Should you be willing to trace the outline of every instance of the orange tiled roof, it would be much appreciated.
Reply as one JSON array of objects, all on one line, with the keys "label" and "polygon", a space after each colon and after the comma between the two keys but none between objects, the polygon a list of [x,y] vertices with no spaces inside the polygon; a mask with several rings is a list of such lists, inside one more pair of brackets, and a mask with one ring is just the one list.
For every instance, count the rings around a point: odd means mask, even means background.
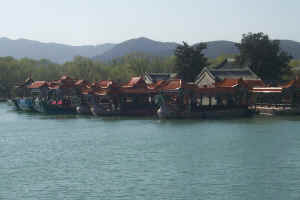
[{"label": "orange tiled roof", "polygon": [[143,94],[150,93],[153,89],[147,85],[143,78],[141,77],[132,77],[130,81],[126,84],[120,86],[120,90],[118,90],[122,93],[135,94]]},{"label": "orange tiled roof", "polygon": [[49,86],[48,83],[49,82],[43,81],[37,81],[33,82],[30,86],[29,84],[28,88],[33,89],[41,88],[41,87],[45,86]]},{"label": "orange tiled roof", "polygon": [[166,80],[160,80],[156,81],[156,82],[149,85],[147,85],[149,89],[155,89],[159,87],[166,82],[164,81]]},{"label": "orange tiled roof", "polygon": [[264,87],[265,85],[263,81],[261,80],[251,80],[235,79],[224,79],[223,81],[215,83],[215,87],[230,87],[243,86],[249,89],[253,88],[254,87]]},{"label": "orange tiled roof", "polygon": [[143,78],[141,77],[132,77],[130,81],[127,83],[122,85],[121,87],[125,88],[126,87],[145,87],[146,89],[147,85]]},{"label": "orange tiled roof", "polygon": [[100,81],[93,83],[93,87],[94,86],[101,88],[108,88],[114,83],[110,80],[103,80],[101,81]]},{"label": "orange tiled roof", "polygon": [[59,79],[62,80],[74,80],[68,76],[64,75]]},{"label": "orange tiled roof", "polygon": [[281,86],[281,87],[286,88],[295,87],[296,88],[300,88],[300,79],[294,79],[296,80],[291,80],[290,82],[286,84]]},{"label": "orange tiled roof", "polygon": [[96,90],[98,91],[94,91],[93,94],[99,96],[104,96],[108,94],[108,91],[104,90]]},{"label": "orange tiled roof", "polygon": [[249,89],[251,89],[255,87],[264,87],[266,86],[264,82],[261,80],[243,80],[243,81]]},{"label": "orange tiled roof", "polygon": [[158,86],[157,89],[158,90],[163,91],[178,90],[182,87],[182,80],[180,79],[171,79],[173,80],[169,80],[165,81]]},{"label": "orange tiled roof", "polygon": [[132,87],[139,83],[142,79],[142,77],[132,77],[128,84],[126,85],[131,86],[132,86]]},{"label": "orange tiled roof", "polygon": [[73,84],[76,86],[84,85],[88,85],[90,83],[88,81],[84,80],[78,80]]}]

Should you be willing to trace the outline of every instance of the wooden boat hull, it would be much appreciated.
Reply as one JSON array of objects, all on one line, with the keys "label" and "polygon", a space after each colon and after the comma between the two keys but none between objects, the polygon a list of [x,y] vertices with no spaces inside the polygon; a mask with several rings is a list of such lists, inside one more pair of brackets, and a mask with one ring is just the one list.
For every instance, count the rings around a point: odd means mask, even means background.
[{"label": "wooden boat hull", "polygon": [[256,107],[255,110],[259,115],[272,116],[276,115],[280,116],[289,115],[300,115],[300,108],[296,107],[295,108],[291,107],[287,108],[279,107],[270,107],[264,106],[266,107]]},{"label": "wooden boat hull", "polygon": [[121,111],[120,115],[125,116],[141,116],[139,117],[148,116],[153,116],[155,115],[155,111],[151,109],[138,109],[134,110],[126,111]]},{"label": "wooden boat hull", "polygon": [[215,109],[217,110],[212,109],[204,110],[193,112],[184,111],[180,112],[181,111],[174,111],[174,110],[166,112],[162,112],[162,111],[161,107],[157,112],[157,116],[162,119],[187,119],[191,118],[204,119],[216,119],[223,118],[221,119],[227,118],[248,117],[255,113],[245,107],[246,108],[233,108]]},{"label": "wooden boat hull", "polygon": [[90,108],[90,112],[95,116],[118,116],[120,115],[120,111],[116,110],[109,109],[105,109],[103,106],[97,105],[91,105]]},{"label": "wooden boat hull", "polygon": [[19,110],[27,112],[31,112],[34,111],[33,106],[33,100],[30,98],[19,98],[21,99],[17,99],[15,100],[16,108]]},{"label": "wooden boat hull", "polygon": [[76,108],[72,106],[61,105],[51,104],[41,101],[34,103],[33,108],[36,112],[48,114],[76,114]]},{"label": "wooden boat hull", "polygon": [[8,105],[13,107],[17,110],[20,110],[19,106],[17,102],[17,99],[10,99],[6,102],[8,102]]},{"label": "wooden boat hull", "polygon": [[88,115],[92,114],[92,113],[89,106],[87,105],[81,105],[76,107],[76,112],[79,114]]},{"label": "wooden boat hull", "polygon": [[227,108],[215,110],[203,110],[205,111],[191,113],[191,118],[196,118],[209,119],[228,118],[229,118],[248,117],[255,113],[252,112],[252,111],[245,107],[246,108]]}]

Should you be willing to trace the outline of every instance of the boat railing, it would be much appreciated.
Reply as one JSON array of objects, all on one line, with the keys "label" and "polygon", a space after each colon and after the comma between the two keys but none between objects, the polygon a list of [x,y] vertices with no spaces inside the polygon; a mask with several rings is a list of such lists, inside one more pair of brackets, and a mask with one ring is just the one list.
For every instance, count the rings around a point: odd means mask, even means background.
[{"label": "boat railing", "polygon": [[260,108],[273,109],[288,110],[292,109],[294,106],[291,104],[286,104],[278,103],[280,104],[264,103],[255,103],[257,104],[250,106],[253,108]]}]

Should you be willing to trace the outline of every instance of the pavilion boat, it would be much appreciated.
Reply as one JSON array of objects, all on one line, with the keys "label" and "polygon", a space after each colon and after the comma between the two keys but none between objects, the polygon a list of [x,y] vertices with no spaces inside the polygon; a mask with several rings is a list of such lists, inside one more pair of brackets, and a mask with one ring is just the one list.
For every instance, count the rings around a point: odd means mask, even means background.
[{"label": "pavilion boat", "polygon": [[146,84],[145,80],[141,77],[133,77],[127,84],[121,85],[119,91],[118,90],[119,101],[120,115],[125,116],[151,116],[155,115],[155,105],[153,101],[152,101],[155,94],[155,90],[153,88]]},{"label": "pavilion boat", "polygon": [[277,115],[300,115],[300,81],[297,77],[297,79],[290,81],[289,83],[274,87],[254,87],[251,91],[251,95],[250,99],[252,103],[251,104],[251,109],[255,110],[258,114],[263,115],[270,115],[268,116]]},{"label": "pavilion boat", "polygon": [[31,112],[33,112],[34,111],[33,106],[33,98],[31,97],[24,97],[22,98],[18,98],[14,101],[16,101],[16,108],[17,108],[22,111]]},{"label": "pavilion boat", "polygon": [[[225,87],[220,84],[215,87],[209,88],[204,87],[200,88],[193,83],[184,83],[181,79],[169,80],[160,88],[160,94],[155,97],[156,103],[160,104],[157,113],[158,117],[163,118],[224,118],[237,117],[250,116],[251,112],[248,108],[246,91],[237,85],[239,84],[234,84],[235,86]],[[233,83],[238,83],[240,80],[234,80]],[[224,81],[228,83],[228,80]],[[223,85],[226,84],[222,82]]]},{"label": "pavilion boat", "polygon": [[120,115],[120,108],[119,106],[117,92],[118,94],[118,85],[115,83],[111,81],[99,81],[94,83],[93,83],[91,87],[90,94],[92,94],[93,95],[88,97],[87,104],[91,113],[95,116],[115,116]]},{"label": "pavilion boat", "polygon": [[33,108],[36,112],[50,114],[76,114],[76,106],[80,104],[80,100],[77,96],[74,90],[74,81],[70,78],[66,76],[62,76],[60,80],[50,82],[40,81],[33,82],[29,87],[31,91],[33,98]]}]

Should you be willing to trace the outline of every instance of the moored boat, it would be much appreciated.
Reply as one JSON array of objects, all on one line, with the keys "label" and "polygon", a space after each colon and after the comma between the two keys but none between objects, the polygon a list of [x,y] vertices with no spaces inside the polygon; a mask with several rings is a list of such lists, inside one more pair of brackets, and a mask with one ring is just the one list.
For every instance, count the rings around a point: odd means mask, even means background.
[{"label": "moored boat", "polygon": [[115,116],[120,115],[120,111],[115,108],[110,104],[106,104],[102,103],[104,104],[92,105],[90,106],[90,110],[93,115],[96,116]]},{"label": "moored boat", "polygon": [[119,92],[118,95],[120,110],[120,115],[125,116],[151,116],[155,115],[155,105],[153,101],[152,102],[153,97],[155,94],[155,89],[149,86],[142,77],[132,77],[130,81],[129,82],[125,84],[120,86]]},{"label": "moored boat", "polygon": [[170,80],[158,88],[161,93],[155,96],[155,102],[159,107],[157,114],[159,118],[220,118],[243,117],[250,116],[252,112],[248,109],[247,94],[248,90],[242,86],[242,80],[231,80],[232,84],[228,84],[228,79],[224,82],[220,82],[217,86],[208,88],[204,87],[200,88],[193,83],[184,83],[181,79]]},{"label": "moored boat", "polygon": [[76,106],[76,112],[79,114],[88,115],[92,114],[91,111],[90,106],[86,104],[82,104],[78,106]]},{"label": "moored boat", "polygon": [[10,99],[7,101],[8,105],[13,107],[17,110],[21,110],[20,109],[19,107],[16,99]]},{"label": "moored boat", "polygon": [[33,106],[33,98],[31,97],[28,97],[24,98],[17,98],[16,101],[17,108],[23,111],[31,112],[34,111]]},{"label": "moored boat", "polygon": [[38,98],[34,101],[33,105],[33,109],[38,112],[40,113],[51,114],[76,114],[76,106],[73,106],[60,100],[59,101],[51,100],[45,101]]},{"label": "moored boat", "polygon": [[300,81],[297,77],[296,79],[288,82],[288,83],[276,86],[270,87],[255,87],[250,91],[251,95],[250,99],[251,101],[251,109],[257,113],[261,115],[266,115],[270,116],[275,115],[300,115]]}]

